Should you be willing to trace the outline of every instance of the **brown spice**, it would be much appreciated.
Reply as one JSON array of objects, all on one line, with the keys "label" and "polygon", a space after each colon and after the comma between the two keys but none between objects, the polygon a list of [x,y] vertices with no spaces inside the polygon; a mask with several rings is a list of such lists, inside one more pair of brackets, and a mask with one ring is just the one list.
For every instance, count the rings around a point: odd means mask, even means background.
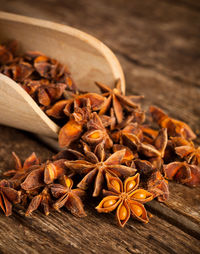
[{"label": "brown spice", "polygon": [[[115,89],[96,81],[96,85],[100,88],[101,94],[78,91],[66,66],[40,52],[28,52],[21,56],[17,56],[17,42],[11,42],[0,46],[0,72],[13,79],[21,85],[38,104],[43,111],[57,123],[61,126],[59,137],[59,143],[63,150],[42,164],[33,152],[23,163],[14,152],[15,168],[8,171],[3,175],[12,177],[8,180],[0,180],[0,207],[7,216],[12,214],[12,204],[19,203],[26,209],[26,215],[30,215],[34,211],[41,207],[47,216],[52,209],[60,211],[60,207],[65,207],[74,215],[80,217],[86,216],[81,198],[88,193],[88,188],[93,188],[93,196],[97,198],[102,192],[105,196],[96,209],[100,212],[110,212],[117,208],[117,219],[121,227],[125,225],[131,215],[142,222],[148,222],[147,212],[142,204],[156,198],[161,202],[165,202],[169,198],[168,180],[174,180],[190,186],[200,186],[200,149],[192,141],[197,137],[186,123],[170,117],[160,109],[154,106],[149,107],[152,118],[157,124],[157,130],[153,126],[152,120],[145,120],[145,114],[139,103],[143,96],[126,96],[122,93],[120,80],[116,80]],[[72,189],[73,181],[78,182],[77,188]],[[137,189],[140,181],[141,188]],[[107,190],[104,189],[107,183]]]}]

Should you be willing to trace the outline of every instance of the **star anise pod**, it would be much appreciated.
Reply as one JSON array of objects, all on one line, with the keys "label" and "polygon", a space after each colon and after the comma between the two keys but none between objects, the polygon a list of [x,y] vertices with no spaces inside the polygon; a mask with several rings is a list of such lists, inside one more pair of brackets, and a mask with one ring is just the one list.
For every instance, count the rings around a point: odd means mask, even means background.
[{"label": "star anise pod", "polygon": [[13,183],[15,187],[16,188],[17,188],[30,172],[40,167],[40,161],[36,155],[37,154],[33,153],[25,160],[23,164],[22,163],[19,157],[13,152],[12,154],[15,161],[15,167],[16,169],[5,172],[4,175],[9,176],[13,175],[10,179],[9,181]]},{"label": "star anise pod", "polygon": [[116,83],[115,88],[113,89],[106,85],[98,82],[95,82],[96,84],[104,94],[103,95],[107,98],[104,104],[99,113],[101,115],[103,115],[110,110],[111,107],[113,107],[114,111],[118,124],[122,123],[124,116],[123,110],[130,112],[134,111],[134,110],[139,108],[139,106],[138,104],[133,102],[134,98],[136,100],[139,98],[141,98],[141,96],[124,96],[122,93],[121,86],[121,82],[119,79]]},{"label": "star anise pod", "polygon": [[10,182],[4,179],[0,181],[0,206],[3,211],[4,212],[6,216],[10,216],[12,213],[12,204],[16,204],[20,202],[20,191],[15,190]]},{"label": "star anise pod", "polygon": [[40,187],[44,186],[44,185],[52,183],[55,180],[66,173],[67,173],[67,169],[65,165],[65,159],[62,159],[51,162],[52,161],[46,161],[48,162],[42,164],[35,169],[30,171],[26,176],[24,181],[21,183],[21,187],[23,190],[30,191],[37,189]]},{"label": "star anise pod", "polygon": [[76,98],[60,101],[54,105],[51,109],[47,110],[47,114],[55,118],[63,118],[63,114],[71,119],[62,127],[59,133],[59,143],[61,147],[67,147],[74,141],[79,138],[82,133],[84,126],[88,123],[86,122],[90,119],[90,115],[91,111],[95,111],[101,108],[101,106],[104,102],[104,98],[101,96],[96,94],[90,93],[87,94],[74,96]]},{"label": "star anise pod", "polygon": [[126,223],[129,219],[131,214],[135,218],[145,223],[148,223],[147,213],[142,203],[150,202],[153,198],[153,194],[143,189],[138,189],[140,179],[140,175],[136,174],[135,176],[129,177],[123,182],[117,177],[112,176],[106,173],[107,185],[108,190],[103,190],[103,194],[106,196],[100,203],[96,208],[98,212],[102,212],[107,213],[112,211],[117,208],[116,214],[118,222],[121,227],[124,227]]},{"label": "star anise pod", "polygon": [[138,123],[131,123],[127,125],[127,126],[120,130],[112,133],[112,137],[114,141],[114,142],[126,145],[128,144],[129,147],[133,150],[137,149],[138,144],[143,141],[143,134],[141,129]]},{"label": "star anise pod", "polygon": [[86,142],[91,145],[97,145],[103,141],[104,141],[105,146],[106,148],[110,148],[113,146],[113,142],[109,135],[100,118],[96,112],[95,112],[90,115],[90,119],[88,123],[87,122],[87,127],[88,131],[82,136],[82,139]]},{"label": "star anise pod", "polygon": [[[178,155],[188,163],[194,165],[200,166],[200,147],[195,148],[194,144],[192,142],[188,143],[190,144],[182,145],[175,147],[175,151],[177,155]],[[184,141],[183,143],[185,143]]]},{"label": "star anise pod", "polygon": [[72,93],[73,98],[71,98],[64,100],[60,100],[57,102],[50,108],[46,111],[47,115],[54,118],[59,119],[63,118],[67,116],[69,117],[74,113],[74,109],[80,107],[78,108],[84,109],[86,105],[87,109],[88,108],[88,104],[87,100],[89,100],[89,110],[95,111],[99,110],[102,106],[105,100],[103,96],[93,93],[86,93],[80,95],[75,94],[73,95]]},{"label": "star anise pod", "polygon": [[196,138],[196,136],[189,126],[185,123],[176,119],[171,118],[159,108],[154,106],[150,106],[150,111],[152,115],[154,121],[158,123],[158,125],[162,128],[167,128],[169,137],[170,136],[179,136],[189,140],[192,140]]},{"label": "star anise pod", "polygon": [[73,185],[73,183],[72,179],[66,176],[63,176],[61,180],[61,184],[51,184],[50,186],[52,194],[55,198],[59,198],[58,199],[53,205],[53,208],[59,211],[60,208],[64,206],[74,215],[78,217],[84,217],[86,216],[81,199],[85,194],[86,193],[82,190],[78,188],[74,189],[72,189]]},{"label": "star anise pod", "polygon": [[40,194],[34,196],[31,201],[26,211],[25,215],[28,216],[34,211],[38,209],[40,205],[42,207],[43,207],[44,212],[46,216],[49,215],[49,211],[51,203],[51,199],[48,186],[46,186],[42,191]]},{"label": "star anise pod", "polygon": [[99,195],[102,189],[103,185],[105,181],[105,174],[108,173],[115,176],[125,177],[133,175],[135,173],[136,169],[122,165],[122,164],[126,151],[125,149],[116,152],[106,158],[105,148],[103,143],[100,143],[96,148],[94,153],[90,151],[90,148],[86,145],[84,146],[85,150],[85,154],[88,160],[85,160],[65,161],[65,165],[71,170],[82,175],[85,175],[77,186],[85,191],[94,181],[94,187],[93,196],[95,197]]},{"label": "star anise pod", "polygon": [[113,147],[113,151],[114,153],[118,151],[123,150],[125,149],[125,153],[124,157],[122,161],[122,163],[125,163],[127,165],[131,164],[133,159],[137,158],[138,156],[138,154],[132,152],[132,151],[129,147],[122,145],[118,144],[114,144]]},{"label": "star anise pod", "polygon": [[26,170],[30,168],[32,166],[41,164],[40,163],[40,161],[36,154],[33,152],[24,162],[22,166],[22,163],[20,159],[16,153],[14,152],[12,152],[12,155],[15,162],[15,168],[17,169],[11,170],[4,172],[4,175],[8,176],[16,174],[20,174],[26,172]]},{"label": "star anise pod", "polygon": [[186,162],[180,162],[176,161],[168,164],[164,166],[164,169],[165,177],[170,180],[174,180],[192,187],[200,185],[200,167],[195,165],[191,165]]},{"label": "star anise pod", "polygon": [[153,143],[156,138],[158,134],[158,130],[155,130],[150,127],[146,125],[140,125],[140,128],[143,134],[143,141],[144,143],[153,144]]},{"label": "star anise pod", "polygon": [[147,183],[148,189],[148,191],[152,193],[155,199],[157,196],[157,198],[159,202],[164,202],[169,198],[169,194],[168,181],[164,179],[164,178],[160,172],[159,171],[153,172],[150,178]]}]

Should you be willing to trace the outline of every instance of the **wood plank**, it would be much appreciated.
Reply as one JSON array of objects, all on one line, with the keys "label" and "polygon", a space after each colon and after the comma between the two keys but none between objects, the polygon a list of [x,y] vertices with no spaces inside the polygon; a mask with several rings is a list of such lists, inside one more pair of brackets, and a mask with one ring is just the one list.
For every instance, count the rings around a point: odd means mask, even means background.
[{"label": "wood plank", "polygon": [[34,214],[31,218],[24,218],[22,213],[15,212],[13,216],[8,218],[1,216],[0,223],[0,253],[46,253],[75,253],[150,253],[199,253],[199,249],[200,245],[199,241],[188,235],[179,229],[171,225],[164,220],[156,217],[152,218],[150,223],[145,225],[130,220],[126,228],[122,229],[116,226],[113,215],[103,215],[96,216],[96,212],[90,208],[87,217],[83,219],[76,218],[66,212],[61,214],[55,213],[46,217],[38,212]]}]

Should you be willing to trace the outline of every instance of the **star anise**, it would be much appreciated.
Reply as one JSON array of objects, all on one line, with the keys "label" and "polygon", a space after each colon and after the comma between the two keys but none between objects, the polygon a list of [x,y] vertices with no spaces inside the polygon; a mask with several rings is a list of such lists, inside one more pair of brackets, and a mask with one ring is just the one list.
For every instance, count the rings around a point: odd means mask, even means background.
[{"label": "star anise", "polygon": [[150,178],[147,183],[148,189],[148,191],[152,193],[155,199],[157,196],[157,198],[159,202],[164,202],[169,198],[169,194],[168,181],[164,179],[164,178],[160,172],[159,171],[153,172]]},{"label": "star anise", "polygon": [[125,149],[125,153],[124,157],[122,161],[122,163],[126,163],[124,164],[128,165],[131,163],[132,163],[133,159],[137,158],[138,156],[138,154],[132,152],[132,150],[126,146],[118,144],[114,144],[113,147],[113,151],[114,153],[118,151],[123,150]]},{"label": "star anise", "polygon": [[78,188],[74,189],[72,189],[73,185],[73,183],[72,179],[66,176],[62,176],[64,177],[61,180],[61,184],[51,184],[50,186],[52,194],[55,198],[59,198],[58,199],[53,205],[53,208],[59,211],[60,208],[64,206],[74,215],[78,217],[84,217],[86,216],[81,199],[85,194],[86,193],[82,190]]},{"label": "star anise", "polygon": [[127,126],[120,130],[115,132],[113,132],[112,137],[114,141],[114,142],[122,144],[129,146],[132,150],[137,150],[137,147],[140,142],[142,142],[143,138],[143,134],[141,129],[138,123],[131,123],[127,125]]},{"label": "star anise", "polygon": [[1,180],[0,183],[0,206],[3,211],[4,212],[6,216],[10,216],[12,213],[12,203],[15,204],[19,203],[20,201],[20,191],[15,190],[10,182],[6,180]]},{"label": "star anise", "polygon": [[179,182],[187,185],[192,187],[200,185],[200,167],[195,165],[191,165],[186,162],[181,162],[175,161],[177,162],[168,163],[170,164],[164,166],[165,177],[170,180],[175,180]]},{"label": "star anise", "polygon": [[91,111],[95,111],[101,108],[102,105],[104,101],[103,97],[99,95],[91,93],[90,93],[82,95],[78,95],[73,99],[64,100],[57,103],[50,109],[46,111],[47,114],[55,118],[63,118],[63,114],[66,119],[66,116],[70,118],[68,122],[62,127],[59,133],[59,143],[61,147],[67,147],[74,141],[79,138],[82,133],[84,126],[88,123],[86,122],[90,119],[90,115]]},{"label": "star anise", "polygon": [[46,186],[40,194],[34,196],[31,201],[26,211],[25,215],[28,216],[34,211],[38,209],[40,205],[41,207],[42,205],[45,214],[46,216],[49,215],[49,211],[51,203],[51,199],[49,191],[49,188]]},{"label": "star anise", "polygon": [[90,119],[87,125],[87,127],[88,131],[82,136],[82,139],[91,145],[97,145],[103,141],[104,141],[105,145],[106,148],[110,148],[113,146],[113,142],[109,135],[100,118],[97,114],[96,112],[95,112],[90,115]]},{"label": "star anise", "polygon": [[24,161],[23,166],[21,161],[20,159],[15,152],[12,152],[12,155],[15,162],[15,168],[17,169],[7,171],[3,174],[7,176],[17,174],[19,174],[23,173],[32,166],[37,165],[41,164],[40,163],[40,161],[36,154],[34,152]]},{"label": "star anise", "polygon": [[200,166],[200,147],[195,148],[194,144],[192,143],[188,144],[190,145],[184,145],[175,147],[176,154],[178,155],[190,164]]},{"label": "star anise", "polygon": [[11,179],[9,180],[15,185],[13,186],[18,187],[28,174],[32,171],[38,168],[40,164],[40,160],[38,158],[35,153],[33,153],[24,161],[23,166],[20,159],[16,154],[14,151],[12,154],[15,161],[15,167],[16,169],[5,172],[4,175],[8,176],[13,175]]},{"label": "star anise", "polygon": [[102,212],[107,213],[112,211],[117,208],[116,214],[118,222],[120,226],[124,227],[126,223],[129,219],[131,214],[135,218],[145,223],[148,223],[147,213],[143,205],[143,203],[153,200],[153,194],[143,189],[138,189],[140,179],[140,175],[136,174],[135,176],[129,177],[123,183],[119,178],[106,174],[107,186],[108,190],[103,190],[103,194],[106,196],[100,203],[96,208],[98,212]]},{"label": "star anise", "polygon": [[159,108],[154,106],[150,106],[150,111],[152,115],[154,121],[158,123],[158,125],[162,128],[167,128],[169,137],[170,136],[179,136],[189,140],[192,140],[196,138],[196,136],[189,126],[185,123],[176,119],[171,118]]},{"label": "star anise", "polygon": [[102,189],[105,179],[105,174],[108,173],[115,176],[121,176],[125,177],[133,175],[135,173],[136,169],[122,165],[122,164],[126,151],[125,149],[116,152],[106,157],[106,155],[103,142],[96,146],[96,148],[94,153],[90,151],[90,148],[85,144],[85,152],[87,160],[65,161],[65,165],[71,170],[82,175],[85,175],[81,181],[77,186],[85,191],[94,181],[94,187],[93,196],[95,197],[99,195]]},{"label": "star anise", "polygon": [[139,106],[138,104],[133,102],[133,100],[137,100],[137,99],[142,97],[140,96],[124,96],[121,89],[121,82],[119,79],[116,83],[115,87],[116,88],[112,89],[106,85],[98,82],[95,82],[96,84],[104,94],[103,95],[107,98],[104,104],[99,113],[101,115],[103,115],[110,110],[111,107],[113,107],[114,111],[118,124],[122,123],[124,116],[123,110],[130,112],[134,111],[134,110],[139,108]]},{"label": "star anise", "polygon": [[65,165],[65,159],[61,159],[53,162],[49,161],[46,161],[48,162],[42,164],[35,169],[30,171],[26,176],[24,181],[21,183],[21,187],[23,190],[30,191],[37,189],[40,187],[44,186],[44,185],[52,183],[55,180],[66,173],[67,173],[67,169]]}]

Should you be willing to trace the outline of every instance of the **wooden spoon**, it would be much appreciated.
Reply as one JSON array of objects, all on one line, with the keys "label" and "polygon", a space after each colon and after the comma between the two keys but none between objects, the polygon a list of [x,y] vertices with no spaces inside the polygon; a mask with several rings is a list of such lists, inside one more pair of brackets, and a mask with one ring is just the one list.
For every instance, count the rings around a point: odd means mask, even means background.
[{"label": "wooden spoon", "polygon": [[[116,57],[108,47],[95,38],[81,31],[68,26],[58,24],[51,22],[22,16],[3,12],[0,12],[0,43],[14,39],[20,42],[21,52],[29,51],[40,51],[50,57],[54,58],[67,65],[77,86],[83,90],[94,92],[98,91],[94,85],[94,81],[98,81],[113,86],[116,79],[121,79],[122,87],[122,91],[125,92],[125,83],[123,71]],[[14,81],[0,73],[0,124],[6,125],[35,133],[44,135],[49,137],[56,138],[59,128],[39,107],[31,97]]]}]

